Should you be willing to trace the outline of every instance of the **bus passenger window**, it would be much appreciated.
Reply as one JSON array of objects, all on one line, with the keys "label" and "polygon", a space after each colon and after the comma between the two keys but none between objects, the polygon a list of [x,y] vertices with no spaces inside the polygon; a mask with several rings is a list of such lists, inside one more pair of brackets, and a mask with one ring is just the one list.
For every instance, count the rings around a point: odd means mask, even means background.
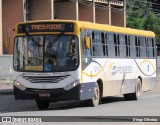
[{"label": "bus passenger window", "polygon": [[125,39],[126,51],[126,56],[129,57],[130,57],[130,40],[128,36],[126,35],[125,34]]},{"label": "bus passenger window", "polygon": [[104,56],[107,56],[106,49],[105,34],[102,32],[101,31],[101,36],[103,49]]},{"label": "bus passenger window", "polygon": [[108,56],[111,57],[115,57],[115,48],[114,41],[114,37],[112,33],[108,33],[107,36],[107,42],[108,52]]},{"label": "bus passenger window", "polygon": [[120,46],[119,44],[120,53],[120,57],[126,57],[126,50],[125,39],[125,35],[119,35],[119,40]]},{"label": "bus passenger window", "polygon": [[136,43],[135,41],[136,45],[136,57],[139,57],[140,56],[139,52],[140,54],[139,50],[140,51],[139,49],[140,45],[139,46],[140,42],[140,39],[136,37]]},{"label": "bus passenger window", "polygon": [[146,57],[146,38],[144,37],[139,37],[140,45],[140,57]]},{"label": "bus passenger window", "polygon": [[114,35],[114,39],[115,51],[115,55],[116,57],[119,56],[119,41],[117,40],[117,36],[119,35],[115,34]]},{"label": "bus passenger window", "polygon": [[131,57],[136,57],[136,49],[135,44],[136,40],[135,42],[136,39],[135,36],[129,36],[128,40],[129,38],[130,40],[130,52],[131,56],[130,54]]},{"label": "bus passenger window", "polygon": [[[101,32],[94,32],[94,36],[93,37],[92,35],[93,41],[92,42],[93,52],[93,56],[102,57],[103,57],[105,53],[104,54],[103,48],[101,34]],[[91,34],[93,35],[93,33]]]},{"label": "bus passenger window", "polygon": [[105,33],[105,46],[106,52],[106,56],[108,56],[108,52],[107,39],[107,33]]},{"label": "bus passenger window", "polygon": [[154,48],[153,39],[152,38],[148,38],[147,41],[147,54],[149,58],[155,57],[154,56]]}]

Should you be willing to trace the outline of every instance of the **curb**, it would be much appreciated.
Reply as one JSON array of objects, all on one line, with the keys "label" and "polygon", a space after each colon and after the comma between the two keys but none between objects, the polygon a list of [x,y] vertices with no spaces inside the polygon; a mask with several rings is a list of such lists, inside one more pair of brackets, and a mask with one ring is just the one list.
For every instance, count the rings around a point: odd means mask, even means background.
[{"label": "curb", "polygon": [[12,95],[13,93],[13,89],[7,89],[3,90],[0,90],[0,95]]}]

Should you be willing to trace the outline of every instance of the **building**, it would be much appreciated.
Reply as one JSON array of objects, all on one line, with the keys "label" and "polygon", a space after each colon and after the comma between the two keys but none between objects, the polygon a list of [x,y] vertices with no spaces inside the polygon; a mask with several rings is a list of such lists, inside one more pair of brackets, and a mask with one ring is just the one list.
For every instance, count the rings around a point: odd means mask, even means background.
[{"label": "building", "polygon": [[[19,22],[31,20],[41,20],[60,19],[77,20],[94,22],[96,23],[100,23],[112,25],[125,27],[126,25],[126,5],[126,1],[124,0],[0,0],[0,51],[0,55],[7,54],[12,54],[13,52],[13,40],[14,32],[11,31],[12,28],[14,28],[15,24]],[[10,41],[11,41],[9,48],[5,48],[5,42],[7,37],[7,33],[10,37]]]}]

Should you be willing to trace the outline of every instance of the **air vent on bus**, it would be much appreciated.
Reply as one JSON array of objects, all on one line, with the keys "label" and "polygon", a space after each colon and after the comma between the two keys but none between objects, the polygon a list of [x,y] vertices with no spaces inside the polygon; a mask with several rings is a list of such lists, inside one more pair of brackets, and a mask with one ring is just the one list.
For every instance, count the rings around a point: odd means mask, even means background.
[{"label": "air vent on bus", "polygon": [[57,83],[63,80],[68,77],[70,76],[68,75],[64,75],[66,76],[23,76],[24,79],[27,80],[32,83]]}]

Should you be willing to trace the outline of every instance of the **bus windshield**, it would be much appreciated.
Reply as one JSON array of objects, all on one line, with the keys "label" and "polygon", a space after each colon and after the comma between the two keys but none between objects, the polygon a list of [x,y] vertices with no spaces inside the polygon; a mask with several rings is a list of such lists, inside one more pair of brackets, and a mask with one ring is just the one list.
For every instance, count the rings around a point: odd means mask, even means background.
[{"label": "bus windshield", "polygon": [[79,61],[78,50],[78,39],[77,37],[73,35],[68,35],[60,34],[58,35],[49,35],[25,36],[17,37],[15,38],[14,49],[14,69],[17,71],[32,71],[51,72],[70,71],[74,70],[78,67]]}]

